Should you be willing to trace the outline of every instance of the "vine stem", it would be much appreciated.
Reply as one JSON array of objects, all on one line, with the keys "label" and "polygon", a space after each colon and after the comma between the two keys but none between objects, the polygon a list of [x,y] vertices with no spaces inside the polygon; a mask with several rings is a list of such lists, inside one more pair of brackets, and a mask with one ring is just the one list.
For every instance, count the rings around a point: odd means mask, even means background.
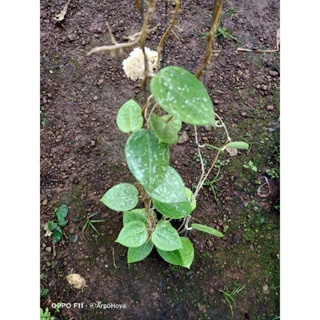
[{"label": "vine stem", "polygon": [[195,75],[198,79],[200,78],[203,72],[211,58],[212,52],[212,48],[214,41],[215,37],[214,36],[218,27],[219,20],[222,8],[222,0],[215,0],[214,2],[213,15],[211,23],[211,25],[207,39],[207,47],[205,56],[204,61],[202,65]]},{"label": "vine stem", "polygon": [[161,50],[162,50],[165,40],[171,31],[174,26],[178,13],[180,6],[181,1],[179,0],[175,0],[176,5],[173,17],[168,28],[166,30],[162,36],[159,42],[157,50],[158,55],[157,64],[157,70],[159,69],[160,61]]}]

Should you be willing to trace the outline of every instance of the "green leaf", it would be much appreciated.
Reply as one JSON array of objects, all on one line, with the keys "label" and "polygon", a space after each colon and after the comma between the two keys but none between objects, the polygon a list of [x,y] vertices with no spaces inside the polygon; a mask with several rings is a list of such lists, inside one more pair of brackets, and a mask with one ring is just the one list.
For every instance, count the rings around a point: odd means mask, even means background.
[{"label": "green leaf", "polygon": [[57,216],[58,224],[62,227],[64,227],[67,223],[69,221],[65,220],[65,219],[68,213],[68,207],[64,204],[62,204],[59,208],[56,214],[57,214]]},{"label": "green leaf", "polygon": [[138,130],[142,127],[143,123],[143,118],[141,114],[142,111],[140,106],[132,99],[131,99],[124,104],[122,106],[119,110],[116,118],[116,122],[118,127],[122,132],[126,133],[133,132]]},{"label": "green leaf", "polygon": [[138,192],[137,188],[133,185],[128,183],[121,183],[108,190],[105,195],[99,200],[104,204],[111,209],[117,211],[121,211],[130,210],[134,208],[138,203],[139,199],[138,198]]},{"label": "green leaf", "polygon": [[169,149],[168,145],[164,143],[160,143],[154,133],[151,130],[141,129],[132,134],[127,141],[125,148],[126,161],[131,172],[134,176],[143,186],[148,192],[154,191],[163,180],[169,164]]},{"label": "green leaf", "polygon": [[181,241],[178,233],[176,229],[172,227],[171,223],[169,221],[161,220],[157,224],[155,229],[152,234],[152,241],[156,247],[162,250],[168,251],[172,251],[181,248]]},{"label": "green leaf", "polygon": [[181,127],[181,121],[177,119],[171,119],[169,122],[168,120],[173,117],[171,115],[167,115],[162,117],[157,116],[155,113],[152,113],[150,117],[150,121],[151,127],[160,141],[163,142],[170,144],[175,144],[179,141],[178,133]]},{"label": "green leaf", "polygon": [[214,235],[218,237],[223,237],[223,234],[219,231],[211,227],[206,226],[201,224],[194,224],[195,223],[191,224],[191,226],[193,229],[197,230]]},{"label": "green leaf", "polygon": [[51,231],[54,231],[58,226],[58,224],[57,223],[53,221],[49,221],[48,225],[48,229]]},{"label": "green leaf", "polygon": [[146,241],[148,237],[148,231],[147,231],[145,223],[141,221],[132,221],[130,222],[125,224],[121,231],[120,232],[116,241],[124,246],[129,247],[138,247],[144,244]]},{"label": "green leaf", "polygon": [[168,113],[186,123],[198,125],[215,125],[214,111],[212,102],[203,84],[191,73],[181,67],[173,66],[169,66],[162,69],[151,79],[150,86],[151,92],[158,104]]},{"label": "green leaf", "polygon": [[142,209],[136,209],[129,211],[125,211],[123,214],[123,223],[124,225],[132,221],[140,221],[146,224],[147,222],[146,216],[146,212],[144,208]]},{"label": "green leaf", "polygon": [[152,198],[152,201],[156,209],[162,214],[166,217],[174,219],[179,219],[187,216],[188,215],[195,209],[196,205],[196,200],[192,203],[190,203],[192,195],[192,191],[185,187],[185,191],[188,199],[182,202],[174,203],[164,203]]},{"label": "green leaf", "polygon": [[158,201],[165,203],[174,203],[186,201],[186,196],[185,187],[182,179],[177,171],[173,168],[169,166],[163,180],[157,188],[152,192],[148,192],[150,196]]},{"label": "green leaf", "polygon": [[226,145],[226,148],[243,149],[248,150],[249,146],[250,145],[245,142],[237,141],[233,141],[235,142],[231,142]]},{"label": "green leaf", "polygon": [[127,258],[127,262],[130,263],[131,263],[143,260],[144,259],[150,254],[153,248],[153,244],[152,241],[148,241],[141,246],[134,248],[132,247],[128,249]]},{"label": "green leaf", "polygon": [[[123,224],[126,224],[132,221],[140,221],[146,224],[147,224],[146,212],[144,208],[140,209],[136,209],[129,211],[125,211],[123,217]],[[156,219],[156,215],[154,211],[152,211],[150,212],[154,219]]]},{"label": "green leaf", "polygon": [[53,240],[56,244],[57,243],[62,239],[62,230],[58,225],[53,231]]},{"label": "green leaf", "polygon": [[182,246],[183,247],[179,249],[174,251],[164,251],[158,248],[157,249],[158,252],[161,257],[167,262],[174,265],[178,265],[189,269],[194,259],[194,249],[192,244],[190,240],[184,237],[180,237]]}]

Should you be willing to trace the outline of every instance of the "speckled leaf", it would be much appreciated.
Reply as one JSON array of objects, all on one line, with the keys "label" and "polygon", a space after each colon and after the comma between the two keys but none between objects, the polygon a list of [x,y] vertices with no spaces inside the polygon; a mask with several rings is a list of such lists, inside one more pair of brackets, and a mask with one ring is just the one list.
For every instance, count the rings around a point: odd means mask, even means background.
[{"label": "speckled leaf", "polygon": [[146,241],[148,237],[148,231],[147,231],[145,223],[144,223],[140,221],[132,221],[128,223],[124,225],[124,226],[120,232],[116,241],[124,246],[129,247],[138,247],[144,244]]},{"label": "speckled leaf", "polygon": [[163,180],[169,164],[169,149],[168,145],[164,143],[160,143],[154,133],[151,130],[141,129],[132,134],[127,141],[125,148],[126,161],[131,172],[135,177],[143,186],[148,192],[154,191]]},{"label": "speckled leaf", "polygon": [[119,211],[132,210],[138,203],[138,192],[137,188],[133,185],[128,183],[121,183],[108,190],[104,196],[99,200],[112,210]]},{"label": "speckled leaf", "polygon": [[171,144],[175,144],[178,142],[179,136],[178,138],[178,133],[180,129],[182,124],[180,120],[176,119],[177,120],[171,119],[169,122],[168,120],[173,117],[169,115],[164,117],[160,117],[158,116],[154,113],[152,113],[150,117],[150,122],[151,126],[159,140],[166,143]]},{"label": "speckled leaf", "polygon": [[183,247],[179,249],[174,251],[164,251],[158,248],[157,249],[158,252],[161,257],[167,262],[171,264],[181,266],[190,269],[190,267],[194,259],[194,249],[192,244],[190,240],[184,237],[180,237],[182,246]]},{"label": "speckled leaf", "polygon": [[181,241],[178,233],[176,229],[172,227],[171,223],[169,221],[161,220],[157,224],[155,229],[152,234],[152,238],[151,236],[152,241],[156,247],[162,250],[168,251],[172,251],[181,248]]},{"label": "speckled leaf", "polygon": [[186,201],[186,196],[185,187],[182,179],[177,171],[173,168],[169,166],[165,175],[161,183],[154,191],[149,194],[152,198],[164,203],[175,203],[179,202]]},{"label": "speckled leaf", "polygon": [[169,66],[162,69],[151,79],[150,86],[151,92],[158,104],[167,112],[176,118],[188,124],[203,125],[210,125],[215,126],[215,121],[213,105],[211,100],[203,84],[191,73],[181,67],[173,66]]},{"label": "speckled leaf", "polygon": [[233,149],[242,149],[247,150],[249,147],[248,143],[239,141],[235,141],[233,142],[229,142],[226,146],[226,148]]},{"label": "speckled leaf", "polygon": [[128,249],[127,256],[127,262],[130,263],[131,263],[143,260],[144,259],[150,254],[153,248],[153,244],[152,241],[148,241],[141,246],[134,248],[132,247]]},{"label": "speckled leaf", "polygon": [[223,234],[219,231],[211,227],[206,226],[201,224],[196,224],[195,223],[191,224],[191,226],[193,229],[197,230],[214,235],[218,237],[223,237]]},{"label": "speckled leaf", "polygon": [[191,190],[185,188],[187,196],[187,200],[183,201],[184,202],[172,203],[165,203],[152,199],[154,205],[157,210],[166,217],[168,218],[175,219],[179,219],[187,216],[195,209],[196,205],[196,200],[192,203],[188,202],[191,201],[192,194]]},{"label": "speckled leaf", "polygon": [[133,132],[140,129],[142,127],[143,123],[143,118],[141,114],[141,107],[132,99],[131,99],[124,104],[122,106],[119,110],[116,118],[116,122],[118,127],[122,132],[126,133]]}]

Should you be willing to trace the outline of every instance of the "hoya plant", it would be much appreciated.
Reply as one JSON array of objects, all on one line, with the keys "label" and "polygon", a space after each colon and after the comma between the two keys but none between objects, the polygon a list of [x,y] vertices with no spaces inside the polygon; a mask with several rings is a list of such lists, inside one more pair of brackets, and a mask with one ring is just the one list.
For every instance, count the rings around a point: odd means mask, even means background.
[{"label": "hoya plant", "polygon": [[[137,101],[130,99],[121,106],[117,114],[116,121],[118,129],[129,136],[123,149],[128,168],[137,181],[133,184],[124,182],[111,187],[101,198],[101,202],[114,211],[123,212],[123,227],[115,241],[128,248],[127,255],[127,262],[131,263],[143,260],[154,250],[166,261],[171,264],[189,268],[194,260],[194,248],[192,242],[188,239],[186,231],[193,229],[208,233],[218,237],[223,237],[222,233],[212,227],[192,222],[191,216],[197,206],[196,200],[199,192],[213,167],[220,153],[227,149],[247,149],[248,145],[244,142],[233,142],[230,137],[222,120],[215,112],[211,99],[205,87],[199,79],[200,74],[196,75],[179,66],[167,66],[159,69],[160,52],[166,36],[173,26],[180,1],[176,1],[177,6],[169,27],[160,41],[157,52],[144,46],[148,23],[155,1],[150,1],[142,29],[140,39],[132,41],[130,45],[140,42],[140,47],[136,47],[123,63],[123,68],[127,76],[133,80],[142,80],[142,89],[145,94],[145,102],[141,106]],[[184,124],[193,125],[195,132],[196,142],[201,162],[202,170],[196,189],[192,192],[185,184],[181,176],[170,164],[170,146],[178,143],[180,130]],[[210,126],[217,128],[222,127],[227,135],[226,141],[222,142],[220,147],[210,146],[200,146],[197,139],[197,126]],[[206,173],[201,154],[201,147],[211,147],[217,152],[209,169]],[[92,50],[89,54],[109,49],[113,52],[119,48],[123,48],[124,44],[115,43],[114,46],[99,47]],[[202,69],[206,64],[211,52],[212,36]],[[213,32],[219,11],[214,14],[213,25],[209,38]]]}]

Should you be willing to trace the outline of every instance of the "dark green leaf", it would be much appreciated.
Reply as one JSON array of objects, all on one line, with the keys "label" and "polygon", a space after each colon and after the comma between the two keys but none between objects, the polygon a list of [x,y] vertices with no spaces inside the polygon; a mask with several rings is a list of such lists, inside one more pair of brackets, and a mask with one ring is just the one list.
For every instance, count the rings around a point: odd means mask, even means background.
[{"label": "dark green leaf", "polygon": [[142,127],[143,123],[143,118],[141,114],[141,107],[132,99],[131,99],[124,104],[123,104],[121,108],[119,109],[116,120],[117,125],[120,130],[125,133],[133,132],[138,130]]},{"label": "dark green leaf", "polygon": [[192,191],[186,188],[185,189],[187,196],[187,200],[181,202],[175,203],[164,203],[152,198],[152,201],[156,209],[166,217],[174,219],[179,219],[185,217],[191,213],[195,208],[196,206],[196,202],[190,203],[192,196]]},{"label": "dark green leaf", "polygon": [[58,224],[57,223],[53,221],[49,221],[48,225],[48,229],[51,231],[54,231],[58,226]]},{"label": "dark green leaf", "polygon": [[57,243],[62,239],[62,229],[58,226],[54,229],[53,234],[53,240],[56,244]]},{"label": "dark green leaf", "polygon": [[112,210],[119,211],[131,210],[137,205],[139,200],[138,197],[138,192],[137,188],[133,185],[128,183],[121,183],[108,190],[104,196],[99,200]]},{"label": "dark green leaf", "polygon": [[206,226],[201,224],[194,224],[195,223],[191,224],[191,226],[193,229],[208,233],[214,235],[218,237],[223,237],[223,234],[219,231],[211,227]]},{"label": "dark green leaf", "polygon": [[169,149],[167,144],[160,142],[151,130],[141,129],[132,134],[127,141],[125,149],[125,154],[127,163],[130,170],[135,177],[143,186],[148,192],[154,191],[163,180],[169,164]]},{"label": "dark green leaf", "polygon": [[172,251],[181,248],[181,241],[178,233],[176,229],[172,227],[170,222],[169,221],[161,220],[157,224],[155,229],[152,234],[152,241],[156,247],[162,250],[168,251]]},{"label": "dark green leaf", "polygon": [[127,258],[127,262],[130,263],[131,263],[143,260],[144,259],[150,254],[153,248],[153,244],[152,241],[148,241],[141,246],[134,248],[132,247],[128,249]]},{"label": "dark green leaf", "polygon": [[194,259],[194,249],[192,244],[190,240],[184,237],[180,237],[182,246],[180,249],[173,251],[164,251],[158,248],[157,249],[158,252],[161,257],[167,262],[174,265],[178,265],[189,269]]},{"label": "dark green leaf", "polygon": [[158,104],[168,113],[186,123],[198,125],[215,125],[214,111],[212,102],[203,84],[191,73],[181,67],[173,66],[169,66],[162,69],[151,79],[150,86],[151,92]]},{"label": "dark green leaf", "polygon": [[124,246],[129,247],[138,247],[144,244],[146,241],[148,237],[148,231],[147,231],[145,223],[144,223],[140,221],[132,221],[130,222],[125,224],[120,233],[116,241]]}]

